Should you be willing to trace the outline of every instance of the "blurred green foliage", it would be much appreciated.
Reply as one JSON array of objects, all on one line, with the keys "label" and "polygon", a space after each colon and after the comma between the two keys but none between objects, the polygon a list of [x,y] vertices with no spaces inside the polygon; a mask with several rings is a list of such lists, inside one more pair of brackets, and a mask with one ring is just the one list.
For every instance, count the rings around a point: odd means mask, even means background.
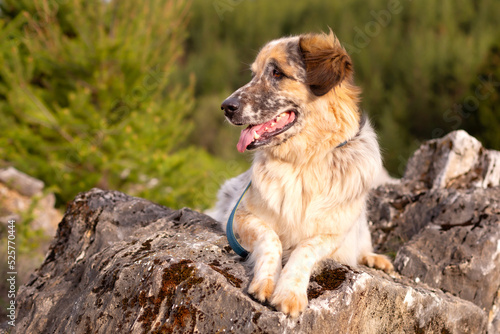
[{"label": "blurred green foliage", "polygon": [[275,1],[253,0],[161,0],[140,2],[131,0],[0,0],[0,165],[12,165],[54,187],[60,205],[72,199],[76,193],[95,186],[123,191],[173,207],[206,208],[212,204],[218,187],[226,179],[236,175],[248,167],[249,154],[237,154],[235,147],[240,130],[227,124],[220,109],[221,100],[250,79],[249,66],[261,46],[269,40],[293,34],[327,31],[330,26],[351,54],[356,72],[356,81],[364,90],[362,106],[376,124],[388,169],[392,174],[401,175],[409,155],[422,140],[441,136],[452,130],[464,127],[491,148],[500,149],[499,114],[497,103],[500,96],[499,50],[500,32],[498,21],[500,2],[493,0],[355,0],[340,2],[319,0]]},{"label": "blurred green foliage", "polygon": [[202,150],[189,145],[186,140],[193,127],[187,116],[193,109],[192,83],[182,85],[170,80],[183,53],[188,9],[185,1],[165,0],[141,2],[126,0],[107,2],[99,0],[7,0],[1,2],[0,43],[0,126],[0,158],[4,164],[10,164],[50,185],[56,185],[55,191],[60,205],[70,200],[79,192],[96,186],[108,189],[116,189],[147,198],[172,207],[187,206],[206,209],[212,202],[215,194],[203,191],[215,182],[209,175],[221,168],[222,163]]},{"label": "blurred green foliage", "polygon": [[[197,74],[196,93],[197,100],[196,113],[213,116],[220,125],[224,123],[217,106],[227,94],[247,82],[250,76],[248,69],[260,47],[267,41],[284,36],[309,32],[327,31],[330,26],[352,56],[356,73],[356,81],[363,89],[362,107],[371,117],[377,128],[387,167],[392,174],[399,175],[403,173],[407,158],[423,140],[441,136],[459,128],[466,128],[491,148],[499,149],[500,134],[493,125],[499,123],[499,111],[492,106],[497,102],[493,96],[479,102],[481,106],[470,112],[472,118],[456,109],[468,101],[469,87],[477,85],[479,75],[489,75],[496,67],[480,67],[492,57],[488,49],[500,40],[500,25],[498,19],[500,2],[495,0],[422,0],[418,1],[400,0],[303,1],[227,0],[204,1],[194,0],[191,11],[192,15],[188,28],[190,34],[187,45],[186,73],[193,72]],[[231,142],[237,142],[238,131],[226,127],[209,138],[194,135],[191,140],[219,156],[232,157],[235,153],[233,145],[227,145],[227,136],[232,136]],[[204,133],[215,126],[195,118],[196,126]],[[472,123],[475,117],[484,121]]]},{"label": "blurred green foliage", "polygon": [[470,86],[469,94],[463,98],[461,105],[460,114],[467,120],[465,127],[470,133],[481,139],[483,143],[488,147],[500,148],[500,45],[500,41],[497,41],[490,49],[488,55],[480,68],[478,78]]}]

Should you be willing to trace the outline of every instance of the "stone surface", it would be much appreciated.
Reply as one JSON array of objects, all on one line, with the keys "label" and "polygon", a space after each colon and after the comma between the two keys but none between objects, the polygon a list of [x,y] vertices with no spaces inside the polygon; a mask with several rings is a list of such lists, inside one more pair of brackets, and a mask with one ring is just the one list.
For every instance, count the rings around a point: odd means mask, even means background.
[{"label": "stone surface", "polygon": [[24,284],[35,269],[40,266],[49,247],[50,242],[56,233],[57,227],[62,218],[62,213],[55,209],[55,195],[43,190],[44,183],[10,167],[5,169],[0,169],[0,258],[5,260],[0,263],[0,306],[0,322],[4,320],[7,314],[6,306],[9,301],[8,297],[9,285],[7,281],[8,273],[13,271],[8,269],[7,253],[8,249],[7,242],[9,221],[14,221],[13,225],[16,235],[15,245],[9,244],[16,247],[16,282],[18,286]]},{"label": "stone surface", "polygon": [[500,257],[500,158],[499,152],[484,149],[478,141],[463,131],[456,131],[443,138],[424,143],[409,161],[404,177],[396,184],[386,184],[373,190],[369,207],[373,236],[378,250],[396,255],[394,263],[398,272],[405,276],[472,302],[489,314],[489,333],[500,333],[499,319]]},{"label": "stone surface", "polygon": [[409,160],[407,166],[403,180],[406,182],[411,181],[420,181],[425,183],[428,188],[435,189],[435,188],[480,187],[484,188],[498,186],[500,183],[500,152],[484,149],[479,141],[462,130],[458,130],[453,132],[442,138],[429,141],[423,144],[413,155]]},{"label": "stone surface", "polygon": [[229,248],[215,221],[204,215],[187,209],[173,211],[146,201],[116,192],[106,192],[95,189],[77,197],[71,205],[59,227],[58,234],[44,263],[28,283],[20,289],[18,297],[18,323],[16,328],[19,333],[108,333],[114,331],[131,333],[170,332],[184,333],[189,332],[211,333],[218,332],[248,333],[252,332],[281,333],[285,331],[301,333],[337,333],[412,332],[416,331],[437,332],[444,330],[453,333],[470,332],[473,328],[483,332],[486,327],[486,315],[481,309],[471,303],[399,277],[391,277],[381,272],[364,268],[352,269],[329,262],[313,276],[309,291],[310,305],[298,319],[287,318],[284,314],[254,300],[246,293],[250,272]]},{"label": "stone surface", "polygon": [[9,168],[0,169],[0,182],[4,183],[11,189],[15,190],[24,196],[31,197],[41,193],[44,187],[44,183],[43,182],[24,173],[23,173],[12,167],[7,167]]},{"label": "stone surface", "polygon": [[410,161],[404,178],[373,190],[368,208],[375,248],[393,255],[398,272],[391,275],[364,267],[350,268],[329,261],[315,270],[308,290],[309,304],[304,313],[294,320],[253,299],[246,292],[252,273],[230,249],[224,236],[211,218],[188,209],[174,211],[147,201],[120,193],[95,189],[81,194],[70,204],[44,263],[20,289],[17,298],[17,333],[223,333],[499,333],[500,313],[499,278],[500,244],[499,216],[498,153],[486,150],[465,134],[455,132],[441,139],[424,143]]},{"label": "stone surface", "polygon": [[44,183],[25,174],[11,167],[4,169],[0,169],[0,221],[5,224],[12,219],[19,223],[30,217],[31,220],[30,225],[35,230],[41,229],[47,236],[54,237],[58,224],[62,218],[61,213],[54,208],[55,204],[55,197],[53,193],[43,194]]},{"label": "stone surface", "polygon": [[500,333],[500,289],[497,293],[494,304],[489,313],[488,322],[488,333]]}]

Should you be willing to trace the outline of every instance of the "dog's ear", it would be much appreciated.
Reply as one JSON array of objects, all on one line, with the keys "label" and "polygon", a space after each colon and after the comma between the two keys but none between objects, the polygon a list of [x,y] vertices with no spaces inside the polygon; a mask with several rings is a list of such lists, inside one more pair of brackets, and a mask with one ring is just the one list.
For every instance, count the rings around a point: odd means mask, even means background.
[{"label": "dog's ear", "polygon": [[301,36],[299,42],[299,46],[304,60],[306,72],[306,82],[310,87],[311,91],[317,96],[321,96],[329,92],[332,88],[346,79],[351,79],[353,72],[351,60],[349,56],[331,30],[329,34],[310,34]]}]

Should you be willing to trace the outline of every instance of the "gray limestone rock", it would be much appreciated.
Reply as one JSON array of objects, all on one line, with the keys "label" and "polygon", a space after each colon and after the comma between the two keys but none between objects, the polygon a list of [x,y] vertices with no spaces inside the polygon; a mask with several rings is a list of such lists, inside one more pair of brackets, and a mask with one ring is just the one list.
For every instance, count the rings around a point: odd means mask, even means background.
[{"label": "gray limestone rock", "polygon": [[20,289],[18,297],[18,321],[16,329],[18,333],[184,333],[188,332],[209,333],[221,332],[236,333],[382,333],[439,332],[460,333],[475,330],[482,333],[486,327],[486,313],[472,303],[395,275],[391,277],[381,272],[364,268],[353,269],[330,262],[318,269],[312,278],[309,290],[310,305],[298,319],[292,319],[277,311],[252,299],[246,292],[251,272],[229,248],[215,221],[204,215],[187,209],[173,211],[142,199],[130,197],[118,192],[107,192],[95,189],[80,195],[71,203],[59,228],[57,236],[44,263],[28,283]]},{"label": "gray limestone rock", "polygon": [[55,234],[58,224],[62,218],[62,214],[54,208],[56,199],[53,193],[43,193],[44,184],[43,182],[25,174],[12,167],[3,169],[0,169],[0,222],[6,224],[11,219],[17,222],[22,221],[24,217],[29,216],[34,217],[30,223],[30,227],[36,230],[41,230],[48,236],[52,238]]},{"label": "gray limestone rock", "polygon": [[498,295],[500,284],[500,152],[484,149],[478,141],[463,131],[456,131],[442,138],[424,143],[409,161],[405,175],[398,184],[387,184],[379,187],[372,192],[369,208],[374,241],[379,251],[395,254],[395,267],[400,274],[474,303],[483,309],[489,316],[488,333],[500,333]]},{"label": "gray limestone rock", "polygon": [[425,183],[428,188],[435,189],[435,188],[480,187],[484,188],[498,186],[500,183],[500,152],[484,149],[479,141],[462,130],[452,132],[442,138],[431,140],[423,144],[413,155],[409,160],[407,166],[403,180],[406,181],[421,181]]},{"label": "gray limestone rock", "polygon": [[254,300],[247,292],[252,272],[232,251],[215,221],[205,215],[186,209],[176,211],[120,193],[95,189],[81,194],[70,204],[44,263],[20,289],[17,298],[17,333],[354,333],[500,333],[499,263],[500,259],[500,197],[498,152],[486,150],[465,132],[455,132],[443,138],[424,143],[410,160],[404,179],[380,186],[372,191],[368,209],[375,249],[394,256],[397,273],[390,275],[364,267],[350,268],[329,260],[315,269],[308,290],[309,305],[297,319],[289,318],[269,305]]},{"label": "gray limestone rock", "polygon": [[43,182],[28,175],[19,171],[12,167],[0,169],[0,182],[4,183],[21,194],[25,196],[31,197],[41,193],[44,187],[44,183]]}]

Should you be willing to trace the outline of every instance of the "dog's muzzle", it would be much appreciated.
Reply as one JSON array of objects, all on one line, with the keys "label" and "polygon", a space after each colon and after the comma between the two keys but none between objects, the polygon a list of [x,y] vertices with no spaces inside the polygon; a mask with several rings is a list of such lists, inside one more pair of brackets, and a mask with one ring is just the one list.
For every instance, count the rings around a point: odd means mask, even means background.
[{"label": "dog's muzzle", "polygon": [[221,110],[223,110],[228,121],[234,125],[241,126],[239,125],[250,124],[249,126],[241,131],[240,138],[237,145],[238,152],[243,152],[247,149],[251,150],[269,144],[273,138],[292,127],[295,124],[297,113],[295,109],[286,110],[278,115],[273,115],[269,118],[263,121],[256,123],[250,122],[241,115],[241,106],[240,99],[233,96],[231,96],[221,103]]}]

